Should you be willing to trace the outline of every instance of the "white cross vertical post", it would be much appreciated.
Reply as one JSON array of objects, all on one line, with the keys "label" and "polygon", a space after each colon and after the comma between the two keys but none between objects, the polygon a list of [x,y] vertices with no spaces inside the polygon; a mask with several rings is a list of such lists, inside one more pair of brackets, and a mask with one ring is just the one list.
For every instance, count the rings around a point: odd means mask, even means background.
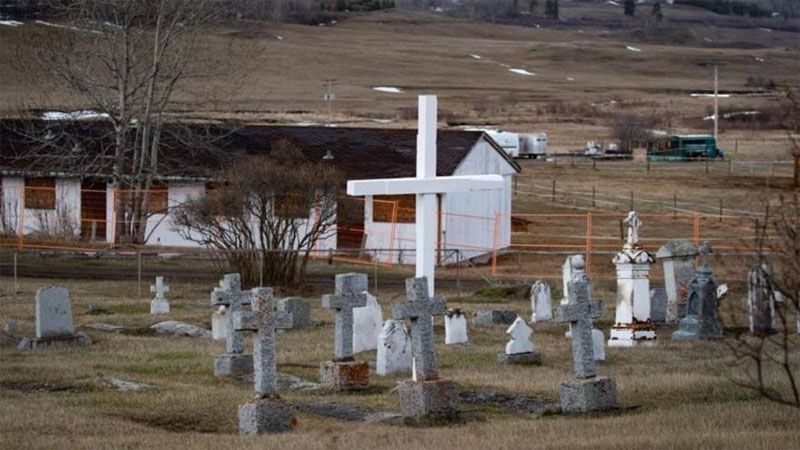
[{"label": "white cross vertical post", "polygon": [[[438,228],[437,193],[416,195],[415,221],[416,225],[416,277],[427,277],[429,296],[434,294],[434,276],[436,256],[436,232]],[[437,117],[438,113],[436,96],[420,96],[418,100],[418,123],[416,169],[416,178],[421,180],[426,179],[432,179],[436,177],[437,158]]]},{"label": "white cross vertical post", "polygon": [[418,103],[419,109],[416,166],[416,177],[368,180],[349,180],[347,184],[347,193],[352,196],[416,194],[415,226],[416,232],[416,277],[427,277],[429,296],[434,295],[434,273],[436,258],[436,239],[438,227],[438,208],[437,195],[444,193],[502,189],[504,185],[503,177],[499,175],[436,176],[437,148],[437,101],[436,96],[420,96]]}]

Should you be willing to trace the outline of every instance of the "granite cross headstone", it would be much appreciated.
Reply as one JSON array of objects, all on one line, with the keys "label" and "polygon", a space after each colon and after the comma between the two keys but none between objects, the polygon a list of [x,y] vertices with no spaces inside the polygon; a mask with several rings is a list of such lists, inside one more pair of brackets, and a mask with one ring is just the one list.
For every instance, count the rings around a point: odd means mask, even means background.
[{"label": "granite cross headstone", "polygon": [[225,316],[225,325],[227,330],[225,334],[226,348],[225,354],[216,357],[214,363],[214,370],[215,376],[234,375],[239,375],[250,372],[253,368],[251,355],[243,355],[244,349],[244,343],[243,332],[233,329],[233,317],[242,309],[242,299],[246,294],[241,291],[241,283],[239,274],[226,274],[219,287],[214,289],[211,294],[211,301],[213,305],[228,305],[227,312]]},{"label": "granite cross headstone", "polygon": [[592,302],[590,298],[588,277],[583,273],[577,273],[568,285],[568,303],[560,305],[557,311],[556,322],[569,322],[572,326],[572,348],[574,368],[576,378],[589,378],[596,376],[596,363],[594,355],[592,332],[592,320],[600,317],[602,310],[601,302]]},{"label": "granite cross headstone", "polygon": [[353,335],[354,319],[353,308],[366,306],[367,300],[368,276],[362,273],[348,273],[344,274],[337,274],[335,278],[335,294],[325,294],[322,299],[323,308],[335,310],[335,319],[334,354],[336,359],[347,359],[353,356]]},{"label": "granite cross headstone", "polygon": [[446,302],[439,298],[433,298],[428,295],[428,285],[425,277],[419,277],[406,279],[406,290],[407,302],[393,304],[392,315],[393,319],[398,320],[410,319],[414,365],[414,381],[430,381],[439,379],[437,358],[435,346],[432,317],[436,315],[443,315],[446,310]]},{"label": "granite cross headstone", "polygon": [[291,313],[273,310],[273,290],[269,288],[254,288],[251,292],[251,311],[239,311],[232,316],[234,330],[255,332],[253,354],[254,358],[254,399],[239,408],[239,425],[241,434],[256,434],[289,431],[297,424],[291,406],[279,400],[277,382],[277,368],[275,350],[275,335],[277,329],[288,329],[292,327]]}]

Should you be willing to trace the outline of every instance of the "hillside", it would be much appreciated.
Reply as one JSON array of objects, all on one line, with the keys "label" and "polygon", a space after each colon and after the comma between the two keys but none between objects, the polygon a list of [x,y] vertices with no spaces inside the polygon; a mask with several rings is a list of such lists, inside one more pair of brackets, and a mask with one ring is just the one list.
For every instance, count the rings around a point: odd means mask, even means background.
[{"label": "hillside", "polygon": [[[653,31],[641,26],[648,7],[640,7],[638,19],[623,17],[620,8],[607,4],[564,3],[561,22],[543,22],[529,27],[483,23],[431,14],[404,12],[380,12],[355,16],[324,26],[250,24],[244,29],[216,28],[205,36],[207,51],[232,69],[224,79],[204,79],[186,87],[174,109],[176,113],[204,118],[235,117],[252,122],[319,122],[328,120],[322,79],[336,78],[333,122],[342,123],[373,123],[378,118],[382,126],[405,126],[413,119],[416,94],[439,94],[443,118],[449,125],[488,125],[517,130],[544,130],[564,137],[556,146],[573,147],[589,137],[604,135],[612,118],[623,111],[659,117],[664,127],[691,130],[707,125],[700,119],[709,113],[710,99],[689,97],[691,92],[712,89],[712,64],[720,64],[720,88],[725,91],[751,91],[747,78],[760,77],[780,85],[797,85],[800,66],[798,35],[791,23],[779,18],[754,20],[721,16],[697,8],[664,6],[665,21]],[[31,36],[40,33],[73,33],[77,31],[32,22],[17,26],[0,26],[0,115],[17,115],[25,108],[70,110],[87,107],[91,104],[44,83],[24,60],[34,53]],[[777,97],[733,96],[721,101],[722,111],[778,108]],[[395,87],[400,93],[377,91],[373,87]]]}]

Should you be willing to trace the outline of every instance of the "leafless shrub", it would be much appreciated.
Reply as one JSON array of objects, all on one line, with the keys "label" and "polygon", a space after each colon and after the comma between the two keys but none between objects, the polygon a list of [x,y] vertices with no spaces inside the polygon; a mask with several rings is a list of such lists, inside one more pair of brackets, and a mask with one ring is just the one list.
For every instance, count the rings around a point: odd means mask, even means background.
[{"label": "leafless shrub", "polygon": [[329,235],[335,223],[337,210],[337,197],[342,181],[341,175],[329,164],[323,161],[307,161],[298,148],[284,140],[276,144],[271,155],[246,158],[226,169],[220,175],[220,185],[202,197],[186,203],[174,211],[175,229],[185,238],[217,251],[228,263],[231,269],[240,272],[246,282],[257,282],[260,275],[265,283],[280,285],[296,285],[303,280],[309,255],[315,246]]},{"label": "leafless shrub", "polygon": [[612,135],[619,141],[621,150],[631,152],[635,147],[645,145],[648,140],[652,139],[652,133],[650,130],[652,126],[652,119],[648,119],[641,116],[628,113],[624,113],[617,116],[614,121],[612,127]]},{"label": "leafless shrub", "polygon": [[748,259],[753,266],[765,264],[770,268],[770,289],[780,293],[783,301],[775,310],[778,318],[775,333],[738,333],[729,345],[736,359],[737,383],[774,402],[800,408],[800,364],[797,353],[800,336],[796,335],[796,324],[792,321],[800,315],[800,194],[796,191],[788,196],[782,196],[776,208],[767,207],[756,231],[755,257]]}]

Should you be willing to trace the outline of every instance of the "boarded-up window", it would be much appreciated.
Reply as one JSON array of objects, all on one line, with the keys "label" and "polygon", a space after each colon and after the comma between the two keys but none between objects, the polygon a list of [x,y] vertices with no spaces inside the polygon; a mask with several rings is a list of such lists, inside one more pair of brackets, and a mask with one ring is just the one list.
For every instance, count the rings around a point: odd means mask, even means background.
[{"label": "boarded-up window", "polygon": [[415,223],[416,195],[410,195],[373,196],[373,222],[393,222],[393,216],[395,213],[395,206],[396,204],[396,222],[401,223]]},{"label": "boarded-up window", "polygon": [[309,210],[306,196],[297,194],[278,194],[276,197],[275,211],[278,217],[289,219],[307,219],[309,216]]},{"label": "boarded-up window", "polygon": [[55,178],[49,177],[39,177],[35,178],[25,178],[25,197],[24,195],[25,208],[30,209],[39,209],[54,210],[56,207]]},{"label": "boarded-up window", "polygon": [[148,214],[167,213],[168,205],[168,187],[164,185],[160,185],[152,184],[148,200]]}]

